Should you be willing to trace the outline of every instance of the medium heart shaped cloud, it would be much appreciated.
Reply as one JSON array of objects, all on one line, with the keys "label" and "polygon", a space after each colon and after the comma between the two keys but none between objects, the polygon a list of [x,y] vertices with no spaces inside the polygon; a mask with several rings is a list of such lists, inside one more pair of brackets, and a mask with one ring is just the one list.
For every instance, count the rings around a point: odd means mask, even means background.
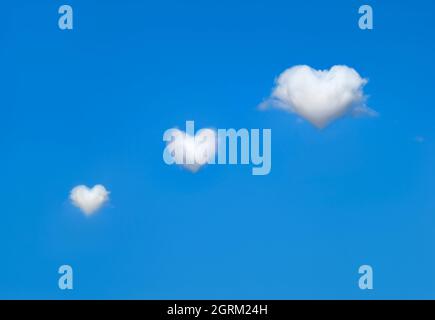
[{"label": "medium heart shaped cloud", "polygon": [[363,78],[352,68],[342,65],[337,65],[328,70],[317,70],[305,65],[298,65],[290,68],[284,71],[278,78],[270,100],[265,104],[278,108],[295,113],[309,121],[318,128],[323,128],[336,119],[351,111],[356,115],[375,115],[376,113],[365,106],[365,96],[362,89],[367,82],[367,80]]},{"label": "medium heart shaped cloud", "polygon": [[70,198],[73,204],[74,205],[82,210],[85,214],[89,215],[93,213],[99,209],[109,198],[109,193],[104,186],[100,185],[96,185],[91,189],[84,185],[80,185],[73,188],[70,193]]},{"label": "medium heart shaped cloud", "polygon": [[168,151],[172,156],[176,164],[180,165],[194,173],[198,171],[201,167],[207,163],[214,163],[216,148],[216,132],[211,129],[200,129],[195,136],[190,135],[178,129],[173,128],[171,131],[172,141],[167,143],[167,147]]}]

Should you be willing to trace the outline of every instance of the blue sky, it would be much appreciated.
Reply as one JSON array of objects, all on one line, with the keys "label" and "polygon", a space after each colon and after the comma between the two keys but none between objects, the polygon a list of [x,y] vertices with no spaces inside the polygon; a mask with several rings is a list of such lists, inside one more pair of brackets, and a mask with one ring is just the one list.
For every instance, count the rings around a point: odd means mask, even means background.
[{"label": "blue sky", "polygon": [[[238,298],[275,299],[310,298],[380,299],[389,298],[435,298],[435,190],[434,68],[435,45],[433,41],[435,3],[428,0],[393,2],[370,1],[374,11],[374,30],[365,31],[358,29],[358,8],[364,1],[258,1],[68,1],[74,10],[74,31],[62,31],[57,27],[58,9],[65,2],[21,0],[3,4],[0,21],[0,178],[1,211],[0,236],[0,298],[84,299],[97,298],[145,299]],[[259,111],[257,106],[269,96],[277,76],[287,68],[302,64],[323,70],[340,63],[352,67],[369,80],[363,91],[369,96],[368,105],[380,114],[374,118],[341,118],[322,130],[282,110]],[[195,174],[163,163],[163,131],[176,126],[183,128],[186,120],[194,120],[196,127],[272,129],[272,172],[265,176],[251,176],[251,166],[207,166]],[[101,183],[110,191],[110,202],[93,216],[84,216],[68,199],[70,190],[81,183],[90,186]],[[368,264],[374,268],[374,291],[363,291],[358,288],[358,266]],[[74,270],[74,290],[62,291],[57,287],[59,265],[70,264]]]}]

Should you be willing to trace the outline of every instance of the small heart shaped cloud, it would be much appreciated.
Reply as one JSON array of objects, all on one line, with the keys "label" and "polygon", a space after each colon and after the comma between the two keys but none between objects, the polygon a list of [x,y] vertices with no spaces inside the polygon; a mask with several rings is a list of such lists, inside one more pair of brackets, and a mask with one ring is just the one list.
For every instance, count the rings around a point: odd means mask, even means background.
[{"label": "small heart shaped cloud", "polygon": [[305,65],[299,65],[285,70],[278,78],[270,99],[265,104],[288,111],[293,112],[297,114],[319,128],[323,128],[336,119],[351,111],[355,114],[375,115],[376,113],[365,106],[365,96],[362,89],[367,82],[367,80],[363,78],[352,68],[342,65],[337,65],[328,70],[317,70]]},{"label": "small heart shaped cloud", "polygon": [[167,143],[168,152],[173,156],[174,162],[195,173],[205,164],[214,161],[216,149],[216,132],[211,129],[200,129],[194,137],[178,129],[175,128],[171,130],[172,141]]},{"label": "small heart shaped cloud", "polygon": [[73,188],[70,193],[70,197],[72,204],[79,208],[87,215],[89,215],[97,211],[109,198],[109,193],[104,186],[100,185],[96,185],[91,189],[84,185],[80,185]]}]

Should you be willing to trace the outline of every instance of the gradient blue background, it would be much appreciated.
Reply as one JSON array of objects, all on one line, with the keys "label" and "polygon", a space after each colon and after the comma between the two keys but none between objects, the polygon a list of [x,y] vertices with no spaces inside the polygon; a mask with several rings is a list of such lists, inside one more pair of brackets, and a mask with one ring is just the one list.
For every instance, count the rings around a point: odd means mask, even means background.
[{"label": "gradient blue background", "polygon": [[[3,2],[0,15],[0,298],[52,298],[56,299],[123,298],[145,299],[186,298],[346,298],[435,298],[435,217],[434,40],[434,1],[274,1],[270,0],[216,1],[40,1],[22,0]],[[381,114],[376,118],[343,118],[321,131],[283,111],[260,112],[257,107],[270,93],[275,79],[285,68],[304,63],[320,70],[345,63],[370,80],[364,91],[370,96],[367,104]],[[195,120],[196,128],[272,128],[272,170],[269,176],[251,176],[251,166],[208,166],[196,174],[164,164],[162,133],[173,126],[184,128],[185,120]],[[69,191],[78,184],[92,185],[101,183],[111,191],[111,202],[94,216],[86,217],[68,202]],[[74,31],[62,31],[57,27],[59,5],[67,3],[74,7]],[[358,28],[358,6],[368,3],[374,8],[374,31],[363,31]],[[74,291],[59,291],[57,268],[64,263],[74,268]],[[358,288],[358,266],[369,263],[374,269],[374,291],[363,291]]]}]

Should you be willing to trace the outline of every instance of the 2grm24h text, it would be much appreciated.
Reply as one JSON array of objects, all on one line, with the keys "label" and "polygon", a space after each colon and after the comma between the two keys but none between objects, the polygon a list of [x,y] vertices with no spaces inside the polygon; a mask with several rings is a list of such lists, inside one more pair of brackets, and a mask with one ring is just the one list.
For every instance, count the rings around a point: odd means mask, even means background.
[{"label": "2grm24h text", "polygon": [[167,315],[191,315],[197,317],[202,313],[208,313],[212,315],[267,315],[268,309],[268,305],[212,305],[208,308],[197,306],[182,306],[175,304],[174,306],[170,306],[167,311]]}]

